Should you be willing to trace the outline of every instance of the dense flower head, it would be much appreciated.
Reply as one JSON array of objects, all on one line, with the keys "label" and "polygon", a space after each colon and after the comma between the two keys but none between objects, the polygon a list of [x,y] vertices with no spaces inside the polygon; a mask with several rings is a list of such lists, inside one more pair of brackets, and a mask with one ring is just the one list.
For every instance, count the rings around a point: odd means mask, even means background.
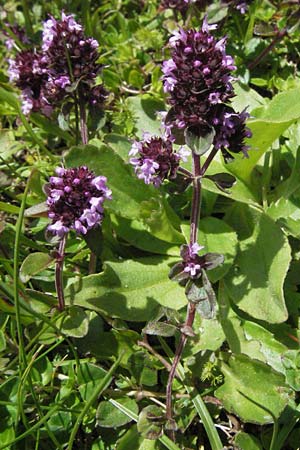
[{"label": "dense flower head", "polygon": [[227,149],[234,153],[238,153],[242,152],[246,157],[248,156],[247,151],[249,147],[243,143],[245,138],[250,138],[252,134],[249,128],[246,127],[245,123],[249,116],[249,113],[245,110],[240,113],[236,113],[231,107],[224,105],[220,105],[212,113],[212,121],[216,134],[214,140],[214,146],[222,151],[225,160],[233,159],[226,150]]},{"label": "dense flower head", "polygon": [[181,28],[170,40],[170,44],[173,49],[170,59],[164,62],[162,69],[164,74],[163,77],[164,91],[169,94],[168,102],[172,106],[175,119],[175,125],[180,128],[184,128],[190,125],[198,124],[200,121],[206,122],[212,105],[221,103],[225,103],[233,96],[233,92],[231,71],[235,69],[232,57],[225,53],[225,48],[226,38],[216,41],[209,31],[215,27],[207,24],[205,19],[202,28],[198,31],[193,29],[185,31]]},{"label": "dense flower head", "polygon": [[15,83],[22,91],[22,109],[24,114],[28,114],[31,110],[36,111],[42,110],[47,115],[52,109],[46,96],[47,93],[45,89],[48,78],[47,64],[44,56],[40,52],[29,50],[23,50],[18,53],[15,59],[9,59],[9,67],[8,72],[10,81]]},{"label": "dense flower head", "polygon": [[214,127],[215,135],[213,143],[214,147],[221,150],[226,162],[231,158],[227,150],[234,153],[243,152],[246,157],[248,148],[244,143],[244,139],[251,136],[250,130],[246,127],[245,122],[249,115],[245,110],[240,113],[235,112],[228,104],[234,95],[232,83],[234,79],[231,73],[235,68],[233,58],[225,53],[226,37],[217,41],[210,33],[217,26],[208,24],[205,17],[202,27],[199,31],[191,30],[185,31],[181,28],[170,40],[170,45],[173,49],[171,54],[171,58],[163,63],[163,80],[165,92],[169,94],[168,101],[172,107],[164,120],[164,126],[170,136],[174,128],[184,129],[190,126]]},{"label": "dense flower head", "polygon": [[47,186],[48,196],[47,201],[48,209],[48,217],[53,221],[48,227],[49,231],[61,237],[73,229],[79,234],[86,234],[88,230],[97,226],[101,223],[104,215],[103,204],[106,199],[111,199],[111,191],[106,184],[106,177],[102,176],[97,176],[85,166],[77,168],[66,169],[61,167],[56,169],[56,176],[51,177],[49,185]]},{"label": "dense flower head", "polygon": [[181,159],[184,159],[185,153],[184,149],[178,152],[179,153],[174,152],[172,140],[165,138],[153,136],[147,133],[144,133],[142,141],[134,141],[131,149],[129,155],[134,157],[130,159],[130,163],[134,166],[137,176],[147,184],[153,183],[156,187],[160,186],[165,179],[172,179],[176,177],[177,170]]},{"label": "dense flower head", "polygon": [[98,42],[92,38],[86,38],[81,25],[76,22],[73,16],[62,13],[61,20],[57,20],[51,17],[43,25],[42,50],[24,50],[18,53],[15,58],[9,60],[9,77],[22,91],[23,111],[26,115],[31,111],[38,111],[48,115],[52,113],[54,106],[58,106],[67,98],[72,97],[74,88],[80,91],[81,100],[93,106],[101,107],[107,97],[107,93],[102,85],[95,86],[95,79],[102,66],[97,63],[98,55]]},{"label": "dense flower head", "polygon": [[63,84],[63,88],[78,79],[88,81],[94,80],[101,67],[96,61],[98,57],[98,42],[92,38],[86,38],[81,25],[76,22],[73,16],[62,13],[62,20],[57,20],[52,17],[44,23],[43,32],[43,39],[42,50],[47,58],[50,74],[58,83]]}]

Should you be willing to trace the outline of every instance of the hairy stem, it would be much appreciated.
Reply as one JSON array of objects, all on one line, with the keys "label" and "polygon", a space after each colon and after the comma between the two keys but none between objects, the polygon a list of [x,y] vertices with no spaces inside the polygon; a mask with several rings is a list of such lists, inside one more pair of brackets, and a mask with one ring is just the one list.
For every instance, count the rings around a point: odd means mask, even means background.
[{"label": "hairy stem", "polygon": [[82,142],[85,146],[88,142],[88,132],[86,120],[86,112],[85,103],[82,97],[83,96],[79,94],[79,101],[80,121],[80,129]]},{"label": "hairy stem", "polygon": [[[201,175],[200,156],[193,154],[193,174],[194,178],[193,183],[193,196],[191,209],[190,230],[190,246],[197,242],[198,229],[200,216],[201,200]],[[174,357],[168,379],[166,390],[166,416],[170,423],[172,421],[172,386],[178,365],[181,359],[182,355],[187,339],[187,335],[182,332],[180,338]],[[189,302],[186,319],[183,328],[192,327],[193,325],[195,314],[195,304]],[[173,429],[170,433],[170,438],[175,442],[175,434]]]},{"label": "hairy stem", "polygon": [[202,167],[200,173],[202,177],[206,172],[209,166],[219,149],[218,149],[214,147],[211,151]]},{"label": "hairy stem", "polygon": [[250,70],[254,69],[260,62],[263,59],[267,56],[276,45],[283,37],[287,35],[287,31],[288,30],[284,29],[282,30],[277,32],[276,36],[274,38],[271,42],[255,59],[249,64],[247,68]]},{"label": "hairy stem", "polygon": [[59,246],[58,253],[56,260],[55,271],[55,282],[56,290],[58,298],[58,308],[60,311],[64,310],[65,306],[64,294],[63,285],[63,267],[65,252],[64,254],[66,242],[66,235],[64,235],[64,236],[60,242]]}]

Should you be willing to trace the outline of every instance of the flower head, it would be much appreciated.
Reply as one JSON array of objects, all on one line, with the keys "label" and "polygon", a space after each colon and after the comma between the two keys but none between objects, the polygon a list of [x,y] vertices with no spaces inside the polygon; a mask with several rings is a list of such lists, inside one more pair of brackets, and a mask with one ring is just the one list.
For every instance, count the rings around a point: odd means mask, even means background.
[{"label": "flower head", "polygon": [[61,20],[57,20],[52,17],[44,23],[43,32],[43,40],[42,49],[47,59],[49,70],[55,84],[55,80],[65,77],[69,79],[90,81],[94,80],[101,67],[96,61],[98,57],[98,42],[92,38],[86,38],[81,25],[76,22],[73,16],[62,13]]},{"label": "flower head", "polygon": [[173,110],[174,125],[181,128],[207,121],[212,106],[221,103],[225,103],[233,96],[233,92],[231,71],[235,69],[232,58],[225,53],[226,38],[217,41],[211,34],[210,30],[215,28],[214,24],[210,26],[205,19],[201,29],[197,31],[192,29],[185,31],[181,28],[170,40],[170,45],[173,49],[170,60],[164,62],[162,68],[164,89],[169,95],[168,101]]},{"label": "flower head", "polygon": [[62,13],[61,20],[57,20],[51,17],[43,24],[42,51],[36,50],[24,50],[18,53],[15,58],[9,60],[9,77],[22,91],[21,97],[23,101],[22,111],[27,115],[31,111],[37,111],[49,116],[53,110],[53,105],[58,107],[65,99],[74,97],[72,86],[75,86],[81,100],[92,106],[102,107],[107,95],[103,85],[95,86],[96,77],[102,66],[97,63],[98,53],[98,42],[92,38],[86,38],[81,25],[76,22],[73,16]]},{"label": "flower head", "polygon": [[179,153],[174,153],[171,139],[152,136],[146,133],[145,132],[143,141],[135,141],[133,144],[129,155],[134,157],[130,159],[130,163],[134,165],[137,176],[147,184],[153,183],[156,187],[162,184],[165,179],[170,179],[175,178],[179,163],[183,156]]},{"label": "flower head", "polygon": [[61,237],[73,228],[78,234],[86,234],[88,230],[97,226],[102,222],[103,216],[103,204],[106,199],[111,199],[111,193],[106,184],[107,179],[103,176],[97,176],[84,165],[78,168],[66,169],[60,167],[56,169],[56,176],[51,177],[48,189],[48,195],[47,204],[49,208],[48,216],[53,222],[48,226],[48,230]]},{"label": "flower head", "polygon": [[249,117],[249,113],[245,110],[240,113],[236,113],[233,109],[225,105],[221,105],[213,114],[213,122],[216,133],[214,141],[214,146],[222,151],[225,161],[233,158],[230,155],[226,150],[227,148],[230,152],[237,153],[242,152],[244,156],[248,157],[247,151],[249,147],[244,144],[244,139],[252,136],[250,129],[246,127],[245,123],[247,118]]}]

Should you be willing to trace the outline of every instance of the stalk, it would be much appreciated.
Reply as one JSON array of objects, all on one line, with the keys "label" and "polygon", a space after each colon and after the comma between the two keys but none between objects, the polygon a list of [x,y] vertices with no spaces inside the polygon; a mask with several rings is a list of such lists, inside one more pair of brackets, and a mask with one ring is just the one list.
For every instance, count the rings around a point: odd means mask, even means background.
[{"label": "stalk", "polygon": [[56,290],[58,298],[58,310],[63,311],[65,307],[64,293],[63,286],[63,267],[65,252],[64,254],[66,242],[66,235],[64,235],[64,236],[60,242],[59,246],[58,253],[56,260],[55,273],[55,282]]},{"label": "stalk", "polygon": [[[193,194],[191,210],[190,229],[190,244],[192,245],[197,242],[198,230],[200,217],[201,201],[201,175],[200,156],[193,154],[193,175],[194,179],[193,184]],[[185,333],[181,332],[179,343],[176,350],[171,368],[169,374],[166,390],[166,416],[169,422],[172,423],[172,386],[178,365],[181,359],[184,348],[188,337]],[[195,304],[189,302],[188,306],[186,319],[184,324],[183,329],[187,327],[191,328],[193,325],[196,311]],[[170,438],[175,442],[175,434],[173,429],[170,434]]]}]

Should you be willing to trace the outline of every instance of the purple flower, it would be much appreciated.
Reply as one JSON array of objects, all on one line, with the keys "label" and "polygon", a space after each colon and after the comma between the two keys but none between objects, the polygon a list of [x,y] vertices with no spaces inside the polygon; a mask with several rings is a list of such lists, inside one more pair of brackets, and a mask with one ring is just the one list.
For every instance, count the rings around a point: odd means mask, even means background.
[{"label": "purple flower", "polygon": [[49,209],[48,216],[53,222],[48,226],[48,230],[61,237],[68,232],[73,229],[79,234],[86,234],[88,230],[97,226],[102,222],[103,216],[103,204],[106,199],[111,199],[111,193],[106,184],[107,179],[103,176],[97,176],[85,166],[77,168],[68,169],[60,168],[56,168],[56,176],[50,177],[50,182],[47,188],[48,192],[47,204]]},{"label": "purple flower", "polygon": [[201,277],[202,273],[202,270],[211,270],[224,263],[224,256],[216,253],[207,253],[201,256],[197,253],[205,247],[199,245],[197,242],[192,244],[185,244],[181,246],[180,253],[182,260],[173,266],[169,275],[170,278],[175,281],[182,282],[186,284],[189,279],[195,280]]},{"label": "purple flower", "polygon": [[230,106],[221,105],[212,112],[213,120],[213,125],[216,132],[214,140],[214,147],[221,149],[225,162],[234,159],[227,151],[228,150],[233,153],[237,153],[242,152],[245,157],[249,157],[247,151],[249,147],[244,144],[244,138],[250,138],[252,134],[249,128],[247,128],[245,123],[249,116],[249,113],[245,110],[240,113],[236,113]]},{"label": "purple flower", "polygon": [[23,103],[22,109],[24,114],[37,111],[49,116],[53,113],[53,105],[59,107],[66,98],[73,99],[74,95],[71,84],[75,85],[81,100],[87,103],[91,107],[101,108],[108,94],[102,85],[95,86],[96,78],[102,66],[97,63],[99,42],[92,38],[86,38],[81,25],[76,22],[73,16],[62,13],[61,20],[57,20],[51,17],[44,23],[43,32],[42,52],[35,49],[18,52],[16,57],[9,60],[9,68],[8,72],[10,79],[22,92],[21,96]]},{"label": "purple flower", "polygon": [[[101,67],[97,62],[98,56],[98,42],[92,38],[86,38],[81,25],[76,22],[73,16],[62,13],[61,20],[57,20],[52,17],[44,22],[43,33],[43,40],[42,49],[47,59],[50,74],[54,80],[54,83],[57,84],[56,80],[65,80],[64,76],[75,81],[80,80],[88,83],[94,81]],[[60,81],[60,87],[64,88],[67,85],[61,86],[62,82]]]},{"label": "purple flower", "polygon": [[156,187],[160,186],[165,179],[173,179],[176,175],[180,160],[186,156],[185,152],[177,153],[173,152],[172,140],[155,136],[152,136],[147,133],[144,133],[143,140],[134,142],[130,151],[129,155],[135,157],[130,159],[130,163],[134,166],[137,176],[147,184],[153,183]]},{"label": "purple flower", "polygon": [[210,32],[215,26],[209,25],[205,19],[200,31],[179,29],[170,40],[170,45],[173,49],[170,60],[164,62],[162,67],[164,90],[169,93],[168,102],[172,108],[172,118],[171,123],[178,128],[184,128],[191,125],[208,122],[211,106],[220,103],[226,103],[233,96],[233,92],[231,71],[235,69],[232,58],[225,53],[226,38],[217,41]]}]

